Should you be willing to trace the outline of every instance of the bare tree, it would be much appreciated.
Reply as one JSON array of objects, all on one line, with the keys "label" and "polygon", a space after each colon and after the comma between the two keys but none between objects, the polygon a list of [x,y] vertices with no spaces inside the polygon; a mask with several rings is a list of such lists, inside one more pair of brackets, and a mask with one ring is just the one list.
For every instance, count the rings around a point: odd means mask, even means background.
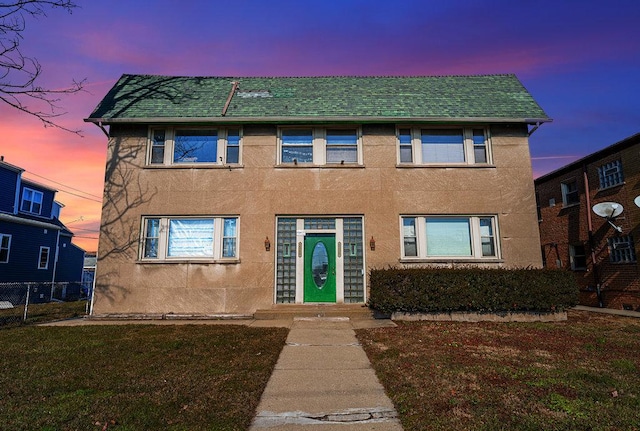
[{"label": "bare tree", "polygon": [[[48,9],[62,9],[70,13],[78,6],[71,0],[15,0],[0,2],[0,100],[14,108],[39,119],[45,127],[54,127],[74,133],[79,134],[80,130],[73,130],[66,128],[55,122],[56,118],[66,113],[58,104],[61,96],[82,91],[85,80],[79,81],[73,80],[70,87],[59,89],[49,89],[41,87],[36,82],[41,75],[43,69],[37,59],[26,55],[21,51],[20,46],[26,26],[27,17],[45,16]],[[29,106],[29,101],[35,105]]]}]

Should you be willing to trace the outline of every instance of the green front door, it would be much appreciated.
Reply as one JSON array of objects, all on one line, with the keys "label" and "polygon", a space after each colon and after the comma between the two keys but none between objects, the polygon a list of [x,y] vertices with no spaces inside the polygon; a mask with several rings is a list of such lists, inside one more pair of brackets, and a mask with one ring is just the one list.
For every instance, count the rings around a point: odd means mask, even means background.
[{"label": "green front door", "polygon": [[304,302],[336,302],[336,279],[335,234],[306,234],[304,244]]}]

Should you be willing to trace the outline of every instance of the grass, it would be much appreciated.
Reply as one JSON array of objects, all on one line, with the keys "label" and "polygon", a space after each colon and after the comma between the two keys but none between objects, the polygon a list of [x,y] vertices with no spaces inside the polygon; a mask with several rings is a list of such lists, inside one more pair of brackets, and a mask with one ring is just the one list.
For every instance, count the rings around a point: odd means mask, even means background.
[{"label": "grass", "polygon": [[640,430],[640,320],[595,313],[570,311],[568,321],[555,323],[481,323],[425,322],[400,323],[397,328],[358,330],[357,334],[387,392],[398,410],[405,431],[428,430]]},{"label": "grass", "polygon": [[125,325],[119,326],[42,327],[26,326],[0,331],[0,414],[0,430],[243,430],[248,429],[261,395],[285,341],[287,330],[282,328],[254,328],[232,325]]}]

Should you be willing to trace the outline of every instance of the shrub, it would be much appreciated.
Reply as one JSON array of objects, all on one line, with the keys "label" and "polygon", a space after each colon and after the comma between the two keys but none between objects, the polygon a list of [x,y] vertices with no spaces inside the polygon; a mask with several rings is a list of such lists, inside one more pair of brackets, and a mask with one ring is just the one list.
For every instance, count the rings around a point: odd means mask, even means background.
[{"label": "shrub", "polygon": [[574,306],[578,303],[578,287],[572,272],[560,270],[524,268],[516,269],[492,268],[465,268],[461,269],[441,268],[398,268],[393,267],[385,269],[371,269],[370,274],[370,294],[368,303],[369,307],[382,313],[403,312],[448,312],[459,311],[492,312],[525,311],[542,312],[561,311]]}]

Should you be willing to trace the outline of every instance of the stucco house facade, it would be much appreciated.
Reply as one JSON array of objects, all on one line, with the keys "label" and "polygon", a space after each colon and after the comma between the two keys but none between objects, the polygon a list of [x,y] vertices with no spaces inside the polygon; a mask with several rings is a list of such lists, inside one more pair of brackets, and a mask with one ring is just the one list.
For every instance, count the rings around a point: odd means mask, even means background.
[{"label": "stucco house facade", "polygon": [[[640,134],[637,133],[536,179],[535,184],[539,207],[540,232],[544,266],[551,268],[563,268],[573,271],[580,287],[580,301],[582,305],[640,311],[640,267],[636,255],[640,249]],[[595,213],[593,207],[605,203],[617,204],[619,213],[615,218],[608,219]]]},{"label": "stucco house facade", "polygon": [[364,304],[367,299],[367,272],[375,267],[425,265],[509,267],[542,266],[528,140],[529,133],[549,118],[514,75],[415,77],[300,77],[296,78],[190,77],[123,75],[86,120],[102,127],[109,139],[104,200],[92,314],[96,316],[129,314],[246,315],[281,304]]}]

